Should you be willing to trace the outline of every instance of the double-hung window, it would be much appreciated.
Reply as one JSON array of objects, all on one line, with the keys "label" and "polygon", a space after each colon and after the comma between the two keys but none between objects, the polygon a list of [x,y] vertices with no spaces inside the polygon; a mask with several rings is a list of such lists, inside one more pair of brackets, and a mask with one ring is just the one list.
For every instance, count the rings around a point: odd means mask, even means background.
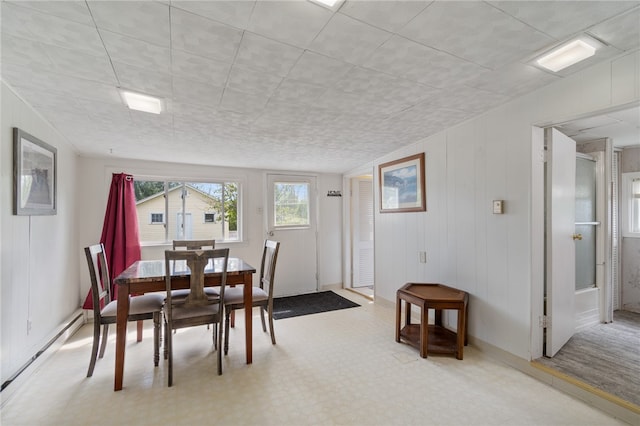
[{"label": "double-hung window", "polygon": [[140,238],[141,243],[165,243],[175,239],[214,239],[218,241],[241,241],[241,229],[239,209],[240,191],[240,183],[230,181],[192,182],[168,180],[145,180],[136,177],[134,181]]}]

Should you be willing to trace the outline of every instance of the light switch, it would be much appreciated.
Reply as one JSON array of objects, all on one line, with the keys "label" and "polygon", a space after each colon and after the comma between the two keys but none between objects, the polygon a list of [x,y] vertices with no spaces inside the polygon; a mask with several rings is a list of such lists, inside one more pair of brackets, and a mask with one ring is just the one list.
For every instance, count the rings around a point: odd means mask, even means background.
[{"label": "light switch", "polygon": [[493,200],[493,213],[496,214],[503,214],[504,212],[504,200]]}]

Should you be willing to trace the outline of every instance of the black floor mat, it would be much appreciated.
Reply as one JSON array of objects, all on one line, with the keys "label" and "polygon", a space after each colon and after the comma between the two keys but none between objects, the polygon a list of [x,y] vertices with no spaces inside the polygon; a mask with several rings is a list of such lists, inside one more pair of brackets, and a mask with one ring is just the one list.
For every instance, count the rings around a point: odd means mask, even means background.
[{"label": "black floor mat", "polygon": [[274,298],[274,311],[273,316],[275,320],[280,319],[318,313],[349,308],[361,306],[360,305],[331,291],[324,291],[322,292],[312,293],[300,295]]}]

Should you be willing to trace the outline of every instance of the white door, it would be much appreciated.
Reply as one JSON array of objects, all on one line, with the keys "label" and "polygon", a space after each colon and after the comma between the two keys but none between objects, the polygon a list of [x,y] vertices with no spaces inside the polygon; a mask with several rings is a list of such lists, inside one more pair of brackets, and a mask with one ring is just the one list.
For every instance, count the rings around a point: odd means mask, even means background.
[{"label": "white door", "polygon": [[358,177],[351,180],[352,235],[352,287],[356,288],[373,286],[374,282],[374,237],[373,218],[374,214],[373,197],[373,183],[371,177]]},{"label": "white door", "polygon": [[274,291],[276,296],[303,294],[317,291],[317,212],[316,201],[317,197],[316,178],[312,176],[303,176],[272,174],[267,174],[267,191],[266,238],[281,242],[278,256]]},{"label": "white door", "polygon": [[553,357],[575,332],[575,245],[574,241],[575,225],[575,203],[576,145],[574,141],[555,129],[547,129],[545,134],[548,155],[547,168],[547,183],[546,266],[546,315],[551,325],[547,325],[545,355]]}]

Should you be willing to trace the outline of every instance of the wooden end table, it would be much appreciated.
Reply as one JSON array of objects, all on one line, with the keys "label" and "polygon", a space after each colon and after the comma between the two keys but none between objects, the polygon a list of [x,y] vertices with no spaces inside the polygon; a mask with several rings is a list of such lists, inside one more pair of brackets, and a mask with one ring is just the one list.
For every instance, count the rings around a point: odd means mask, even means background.
[{"label": "wooden end table", "polygon": [[[397,290],[396,305],[396,342],[405,342],[419,349],[421,358],[426,358],[428,352],[440,354],[455,354],[457,359],[463,360],[463,348],[467,343],[466,319],[468,312],[468,293],[463,291],[440,284],[422,283],[408,283]],[[442,326],[442,311],[446,309],[454,309],[458,311],[457,333]],[[411,324],[411,304],[421,307],[420,324]],[[428,309],[435,309],[435,324],[428,325]],[[405,300],[405,325],[401,328],[401,302]]]}]

